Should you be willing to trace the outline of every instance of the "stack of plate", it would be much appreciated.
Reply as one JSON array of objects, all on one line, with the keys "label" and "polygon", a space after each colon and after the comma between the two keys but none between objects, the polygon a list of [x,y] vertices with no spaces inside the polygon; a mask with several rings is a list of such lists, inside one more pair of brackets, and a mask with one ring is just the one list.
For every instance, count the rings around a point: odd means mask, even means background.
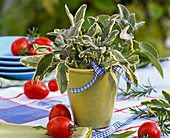
[{"label": "stack of plate", "polygon": [[11,79],[20,80],[31,80],[34,74],[35,70],[35,69],[27,67],[22,65],[19,60],[26,56],[13,56],[11,52],[11,46],[14,40],[24,37],[25,36],[1,36],[0,39],[0,77]]}]

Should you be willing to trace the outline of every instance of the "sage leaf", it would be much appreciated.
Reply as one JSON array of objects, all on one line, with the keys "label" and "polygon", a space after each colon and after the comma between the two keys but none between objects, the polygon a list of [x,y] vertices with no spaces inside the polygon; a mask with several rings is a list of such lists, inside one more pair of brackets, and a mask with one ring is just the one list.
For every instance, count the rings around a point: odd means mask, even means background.
[{"label": "sage leaf", "polygon": [[74,21],[74,23],[76,23],[81,20],[84,19],[86,10],[87,9],[87,5],[85,4],[81,5],[81,6],[77,11],[73,19]]},{"label": "sage leaf", "polygon": [[166,91],[163,90],[162,93],[164,99],[167,100],[168,100],[169,105],[170,103],[170,93]]},{"label": "sage leaf", "polygon": [[84,19],[83,19],[79,21],[75,24],[74,28],[72,25],[69,30],[68,37],[69,38],[73,36],[78,36],[80,32],[82,25],[84,21]]},{"label": "sage leaf", "polygon": [[150,105],[160,107],[170,108],[170,104],[169,104],[165,101],[161,99],[150,99],[152,100],[147,100],[140,103],[143,105]]},{"label": "sage leaf", "polygon": [[68,71],[68,67],[64,62],[60,62],[57,66],[56,70],[56,74],[57,82],[59,89],[62,94],[67,90],[68,81],[67,80],[66,74]]},{"label": "sage leaf", "polygon": [[158,59],[158,54],[156,50],[151,44],[144,42],[139,42],[139,48],[143,51],[150,53],[157,59]]},{"label": "sage leaf", "polygon": [[127,8],[124,6],[120,4],[118,4],[118,8],[120,13],[120,16],[121,20],[126,19],[124,20],[128,20],[129,16],[129,12]]},{"label": "sage leaf", "polygon": [[129,25],[127,26],[122,30],[120,34],[120,38],[126,40],[131,40],[135,37],[131,34],[128,34],[127,32],[130,26]]},{"label": "sage leaf", "polygon": [[68,7],[67,6],[66,4],[65,7],[66,13],[70,21],[72,26],[74,26],[74,23],[73,16],[70,12]]},{"label": "sage leaf", "polygon": [[128,19],[129,23],[133,26],[131,27],[135,27],[135,21],[136,23],[135,14],[134,13],[130,14],[130,15]]},{"label": "sage leaf", "polygon": [[162,77],[163,78],[164,74],[163,76],[163,71],[162,66],[161,66],[159,61],[150,53],[148,52],[144,52],[144,54],[146,54],[149,59],[157,69],[160,74]]},{"label": "sage leaf", "polygon": [[21,64],[24,64],[22,65],[27,66],[31,68],[36,68],[39,61],[42,56],[27,56],[29,57],[21,58],[20,60]]},{"label": "sage leaf", "polygon": [[50,54],[47,54],[41,57],[41,58],[38,63],[38,65],[36,69],[36,71],[33,77],[33,81],[34,80],[38,77],[43,76],[47,71],[50,66],[51,62],[52,63],[54,55],[53,53],[48,53]]}]

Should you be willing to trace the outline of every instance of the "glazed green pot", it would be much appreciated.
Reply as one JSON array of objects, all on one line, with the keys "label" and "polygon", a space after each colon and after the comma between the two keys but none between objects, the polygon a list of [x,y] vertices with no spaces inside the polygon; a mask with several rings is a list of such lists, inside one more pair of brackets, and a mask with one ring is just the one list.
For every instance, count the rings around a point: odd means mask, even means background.
[{"label": "glazed green pot", "polygon": [[93,79],[94,75],[95,74],[93,69],[74,69],[70,68],[68,74],[67,73],[69,80],[68,90],[68,94],[70,102],[71,107],[73,112],[74,120],[77,125],[81,127],[92,127],[93,129],[102,128],[106,127],[110,125],[114,105],[117,92],[117,83],[115,78],[114,80],[111,74],[112,73],[107,72],[97,78],[97,79],[92,86],[82,92],[73,94],[69,89],[72,88],[78,88],[82,87],[88,83]]}]

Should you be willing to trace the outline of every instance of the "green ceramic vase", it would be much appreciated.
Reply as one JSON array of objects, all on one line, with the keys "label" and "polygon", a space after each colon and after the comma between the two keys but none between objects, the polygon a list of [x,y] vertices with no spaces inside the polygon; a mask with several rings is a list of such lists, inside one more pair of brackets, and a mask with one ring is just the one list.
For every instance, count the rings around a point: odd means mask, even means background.
[{"label": "green ceramic vase", "polygon": [[88,83],[93,79],[94,75],[95,74],[93,69],[74,69],[70,68],[68,74],[67,74],[69,79],[68,92],[70,103],[73,113],[75,123],[79,126],[82,127],[92,127],[93,129],[102,128],[106,127],[110,125],[114,105],[117,92],[117,83],[115,78],[114,80],[111,74],[112,73],[107,72],[102,75],[98,77],[94,84],[83,92],[73,94],[69,89],[72,88],[78,88],[82,87]]}]

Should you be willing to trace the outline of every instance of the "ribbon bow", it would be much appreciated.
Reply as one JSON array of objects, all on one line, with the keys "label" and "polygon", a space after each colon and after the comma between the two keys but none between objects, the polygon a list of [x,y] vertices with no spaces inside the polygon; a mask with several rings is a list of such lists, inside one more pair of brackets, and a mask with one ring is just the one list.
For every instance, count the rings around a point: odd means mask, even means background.
[{"label": "ribbon bow", "polygon": [[[93,78],[89,83],[84,86],[80,88],[74,88],[69,90],[73,92],[71,93],[78,93],[83,91],[87,89],[91,86],[92,86],[95,81],[97,78],[99,76],[105,73],[105,68],[97,65],[93,60],[92,65],[92,66],[94,70],[95,74]],[[120,68],[122,67],[117,66],[113,66],[112,69],[119,73],[122,78],[129,83],[133,84],[129,78],[127,77],[125,72],[124,69]]]}]

